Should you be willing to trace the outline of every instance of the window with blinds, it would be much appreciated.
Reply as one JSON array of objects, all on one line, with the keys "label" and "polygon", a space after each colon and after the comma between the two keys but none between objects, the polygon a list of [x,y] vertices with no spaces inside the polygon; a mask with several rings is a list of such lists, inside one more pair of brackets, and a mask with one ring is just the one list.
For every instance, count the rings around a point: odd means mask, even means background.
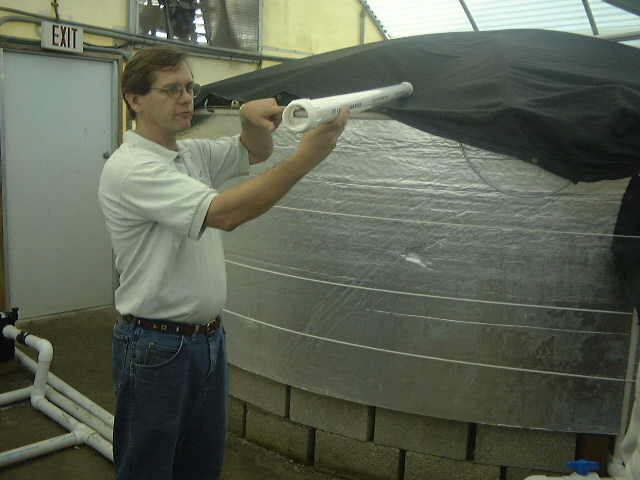
[{"label": "window with blinds", "polygon": [[260,5],[260,0],[136,0],[138,9],[138,33],[161,38],[171,39],[223,48],[252,51],[259,51]]}]

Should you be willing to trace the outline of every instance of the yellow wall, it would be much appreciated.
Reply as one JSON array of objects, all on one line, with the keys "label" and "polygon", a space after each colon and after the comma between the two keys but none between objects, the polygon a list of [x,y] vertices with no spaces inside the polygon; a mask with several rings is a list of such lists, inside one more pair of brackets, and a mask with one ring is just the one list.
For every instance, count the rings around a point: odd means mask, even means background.
[{"label": "yellow wall", "polygon": [[189,58],[189,63],[193,71],[194,79],[197,83],[203,85],[239,75],[256,70],[256,64],[252,63],[231,61],[227,60],[214,59],[192,54]]},{"label": "yellow wall", "polygon": [[[266,49],[273,48],[302,51],[316,54],[360,44],[360,16],[362,9],[362,3],[357,0],[266,0],[264,12],[264,34],[263,41]],[[365,43],[382,40],[383,36],[368,14],[365,25]]]},{"label": "yellow wall", "polygon": [[[263,44],[265,54],[296,58],[360,44],[362,3],[358,0],[264,0],[263,24]],[[59,0],[60,22],[71,21],[88,25],[112,29],[126,33],[128,18],[128,0]],[[231,77],[274,64],[266,60],[261,64],[218,59],[197,54],[191,56],[191,62],[197,81],[204,84]],[[55,16],[51,0],[4,0],[1,6],[51,17]],[[0,37],[10,37],[33,40],[40,40],[39,27],[33,24],[9,22],[0,27]],[[382,40],[383,36],[368,14],[365,23],[365,42]],[[85,42],[101,46],[121,45],[123,40],[116,40],[106,37],[92,35],[85,33]],[[0,18],[17,15],[0,9]]]},{"label": "yellow wall", "polygon": [[[127,0],[60,0],[58,11],[61,23],[65,21],[71,21],[104,28],[110,28],[126,32],[127,20]],[[55,17],[55,12],[50,0],[3,0],[1,6],[15,9],[39,15]],[[9,36],[30,39],[40,39],[39,26],[23,23],[10,22],[0,27],[0,36]],[[103,46],[110,46],[114,44],[113,40],[101,36],[85,35],[85,42]],[[0,10],[0,17],[13,16],[17,14]]]}]

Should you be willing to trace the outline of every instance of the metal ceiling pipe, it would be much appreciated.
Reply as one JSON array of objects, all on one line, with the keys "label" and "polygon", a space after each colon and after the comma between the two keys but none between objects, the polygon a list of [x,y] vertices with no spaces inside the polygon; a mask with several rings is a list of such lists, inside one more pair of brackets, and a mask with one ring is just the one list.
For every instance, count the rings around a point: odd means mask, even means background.
[{"label": "metal ceiling pipe", "polygon": [[0,19],[0,26],[6,23],[13,22],[39,24],[43,21],[58,22],[82,28],[85,33],[130,42],[134,44],[151,46],[162,45],[168,45],[177,46],[190,52],[222,57],[232,59],[239,59],[259,61],[264,60],[280,62],[290,61],[292,58],[264,54],[256,52],[250,52],[241,50],[190,44],[171,40],[152,37],[140,34],[122,32],[117,30],[70,21],[59,21],[52,17],[44,16],[9,8],[0,7],[0,10],[20,14],[4,17]]},{"label": "metal ceiling pipe", "polygon": [[464,12],[468,19],[474,31],[479,31],[479,29],[471,12],[466,4],[467,3],[463,0],[459,0]]},{"label": "metal ceiling pipe", "polygon": [[640,39],[640,31],[633,31],[629,32],[624,32],[615,34],[599,35],[598,38],[620,42],[625,41],[637,40]]},{"label": "metal ceiling pipe", "polygon": [[599,31],[589,3],[589,0],[582,0],[583,5],[584,9],[589,21],[592,32],[594,36],[598,36],[599,35]]}]

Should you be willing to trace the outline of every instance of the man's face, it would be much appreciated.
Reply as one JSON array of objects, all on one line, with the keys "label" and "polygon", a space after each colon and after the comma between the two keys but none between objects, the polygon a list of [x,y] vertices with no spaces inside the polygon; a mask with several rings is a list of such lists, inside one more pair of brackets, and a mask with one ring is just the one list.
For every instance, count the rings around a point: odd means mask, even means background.
[{"label": "man's face", "polygon": [[[183,61],[177,70],[169,70],[156,72],[156,77],[149,92],[144,95],[138,95],[135,100],[136,120],[137,127],[143,128],[159,137],[171,137],[190,128],[194,105],[193,97],[188,91],[188,87],[194,83],[191,71],[187,64]],[[183,88],[182,94],[177,98],[172,98],[162,89],[177,85]]]}]

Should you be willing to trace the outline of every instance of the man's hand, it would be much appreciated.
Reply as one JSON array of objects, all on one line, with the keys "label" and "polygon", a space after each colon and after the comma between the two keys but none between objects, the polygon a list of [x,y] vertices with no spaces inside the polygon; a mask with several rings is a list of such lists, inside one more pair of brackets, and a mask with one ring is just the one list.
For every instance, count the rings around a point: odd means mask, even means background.
[{"label": "man's hand", "polygon": [[349,107],[346,105],[341,108],[339,115],[332,121],[325,124],[321,124],[302,135],[300,142],[299,150],[307,157],[317,159],[321,161],[329,155],[337,145],[337,141],[345,128],[349,114]]},{"label": "man's hand", "polygon": [[274,98],[258,100],[248,102],[241,107],[240,112],[240,117],[242,124],[242,130],[240,138],[242,143],[247,149],[249,153],[249,159],[251,164],[259,163],[267,159],[272,154],[273,148],[273,142],[272,135],[282,121],[282,114],[284,107],[278,106]]},{"label": "man's hand", "polygon": [[272,97],[267,99],[257,100],[248,102],[241,107],[240,112],[240,117],[243,124],[249,124],[256,127],[263,128],[272,133],[276,130],[282,121],[282,113],[286,107],[276,105],[276,101]]}]

